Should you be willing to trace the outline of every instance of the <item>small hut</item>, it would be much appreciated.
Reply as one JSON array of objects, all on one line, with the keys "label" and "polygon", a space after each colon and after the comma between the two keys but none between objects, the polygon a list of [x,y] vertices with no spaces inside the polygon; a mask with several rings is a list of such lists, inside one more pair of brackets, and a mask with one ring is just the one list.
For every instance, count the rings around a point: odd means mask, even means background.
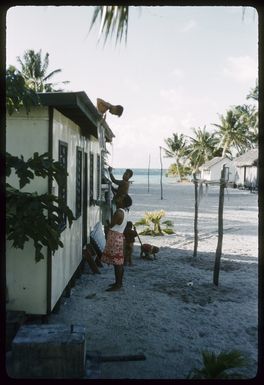
[{"label": "small hut", "polygon": [[238,187],[256,189],[258,185],[258,148],[256,148],[248,151],[234,160],[234,162],[236,169],[236,175],[235,182]]},{"label": "small hut", "polygon": [[233,161],[226,157],[222,158],[223,157],[214,157],[214,158],[206,162],[201,166],[199,167],[200,175],[200,179],[210,182],[219,182],[219,181],[221,177],[221,171],[224,165],[226,166],[227,174],[227,179],[230,183],[235,181],[235,168],[233,162]]}]

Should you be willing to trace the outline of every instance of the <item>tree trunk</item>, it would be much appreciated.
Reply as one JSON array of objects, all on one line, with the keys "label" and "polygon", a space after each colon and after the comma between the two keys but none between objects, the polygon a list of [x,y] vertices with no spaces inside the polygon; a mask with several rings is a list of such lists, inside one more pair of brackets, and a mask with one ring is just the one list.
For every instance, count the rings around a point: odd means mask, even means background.
[{"label": "tree trunk", "polygon": [[213,281],[214,285],[218,286],[219,279],[220,265],[222,251],[223,231],[223,218],[224,200],[225,178],[225,167],[224,165],[221,174],[220,185],[219,198],[218,219],[218,241],[216,251],[214,270],[213,277]]},{"label": "tree trunk", "polygon": [[176,163],[179,179],[180,177],[180,183],[181,181],[181,177],[179,163],[178,158],[176,159]]}]

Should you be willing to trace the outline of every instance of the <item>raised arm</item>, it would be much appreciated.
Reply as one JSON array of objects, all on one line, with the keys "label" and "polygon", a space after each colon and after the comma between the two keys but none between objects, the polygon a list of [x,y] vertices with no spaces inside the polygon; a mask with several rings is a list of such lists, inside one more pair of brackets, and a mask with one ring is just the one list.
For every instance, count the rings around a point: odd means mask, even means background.
[{"label": "raised arm", "polygon": [[123,180],[119,180],[115,179],[112,173],[112,168],[109,167],[109,174],[112,182],[119,186],[122,184]]}]

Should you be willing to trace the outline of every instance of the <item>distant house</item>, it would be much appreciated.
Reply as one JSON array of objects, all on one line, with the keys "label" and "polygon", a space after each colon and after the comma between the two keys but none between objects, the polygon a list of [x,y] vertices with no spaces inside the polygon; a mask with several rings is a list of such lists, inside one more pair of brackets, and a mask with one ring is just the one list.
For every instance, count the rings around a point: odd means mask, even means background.
[{"label": "distant house", "polygon": [[236,175],[235,182],[238,187],[251,188],[256,188],[258,185],[258,149],[251,149],[244,154],[234,159],[234,163],[236,167]]},{"label": "distant house", "polygon": [[[76,218],[70,229],[65,222],[61,236],[64,247],[57,250],[53,256],[46,247],[46,258],[37,263],[34,258],[35,251],[32,241],[27,242],[23,250],[12,248],[9,241],[6,246],[6,264],[7,310],[20,310],[30,314],[43,315],[51,312],[71,279],[79,267],[82,261],[83,248],[89,240],[89,235],[97,222],[102,220],[102,216],[107,219],[102,207],[107,206],[106,197],[110,186],[106,184],[103,177],[104,167],[103,155],[106,149],[106,142],[111,142],[114,135],[106,122],[88,97],[85,92],[39,93],[42,106],[32,106],[29,114],[22,110],[7,117],[6,128],[6,149],[10,154],[19,156],[23,155],[25,160],[29,159],[35,151],[41,154],[48,152],[53,160],[58,160],[66,167],[68,174],[66,185],[60,192],[56,182],[38,177],[24,187],[23,191],[43,193],[50,193],[61,196],[73,212]],[[6,181],[18,189],[18,180],[14,172]]]},{"label": "distant house", "polygon": [[233,162],[229,158],[225,157],[226,158],[219,157],[215,157],[209,161],[205,162],[202,166],[199,167],[200,175],[200,179],[207,181],[213,182],[214,181],[219,181],[221,177],[221,172],[224,165],[226,166],[226,176],[228,181],[230,182],[234,182],[235,180],[235,168]]}]

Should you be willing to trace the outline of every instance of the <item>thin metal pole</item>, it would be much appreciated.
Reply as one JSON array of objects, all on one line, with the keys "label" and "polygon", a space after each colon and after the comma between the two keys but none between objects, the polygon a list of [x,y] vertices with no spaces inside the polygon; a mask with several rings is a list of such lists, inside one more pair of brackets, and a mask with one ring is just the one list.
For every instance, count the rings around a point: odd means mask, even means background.
[{"label": "thin metal pole", "polygon": [[149,185],[150,170],[150,153],[149,156],[148,169],[148,193],[149,191],[149,187],[150,183]]},{"label": "thin metal pole", "polygon": [[162,178],[163,169],[162,166],[162,160],[161,151],[162,147],[160,145],[160,161],[161,167],[160,178],[161,194],[161,200],[163,200],[163,193]]}]

